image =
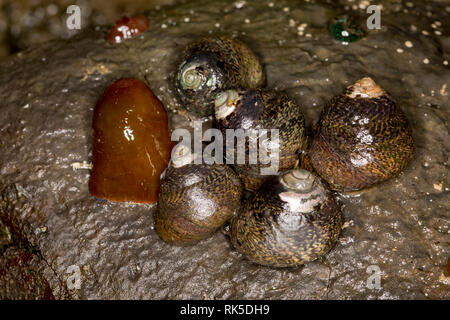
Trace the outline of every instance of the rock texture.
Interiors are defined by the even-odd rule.
[[[449,197],[448,167],[450,145],[448,96],[450,77],[448,64],[450,47],[448,17],[450,9],[438,0],[428,7],[418,1],[411,7],[403,7],[395,1],[384,3],[382,14],[382,29],[369,31],[367,38],[346,46],[333,40],[327,30],[327,21],[346,6],[348,11],[367,15],[364,9],[352,8],[353,3],[300,3],[296,1],[193,1],[147,13],[151,26],[148,32],[120,44],[107,43],[105,29],[86,31],[69,40],[52,42],[20,53],[0,65],[0,218],[7,231],[2,232],[2,249],[0,281],[19,268],[21,274],[27,273],[20,261],[26,260],[33,270],[36,286],[26,294],[10,283],[0,287],[1,297],[71,298],[220,299],[336,299],[363,298],[399,299],[450,298],[450,279],[445,268],[449,254]],[[334,249],[321,260],[293,269],[274,269],[251,264],[234,250],[225,236],[219,233],[195,246],[186,248],[173,247],[160,240],[153,229],[152,205],[113,203],[94,199],[88,192],[89,169],[79,168],[83,162],[90,163],[92,155],[92,136],[91,125],[93,109],[102,92],[118,77],[137,77],[146,82],[170,112],[172,128],[190,125],[175,97],[172,78],[175,64],[181,50],[187,43],[201,36],[216,33],[238,36],[260,55],[265,65],[269,87],[286,90],[305,110],[307,123],[313,126],[325,102],[362,76],[369,76],[391,93],[412,123],[417,146],[415,158],[400,176],[366,191],[339,196],[344,206],[344,217],[348,224]],[[14,259],[24,250],[23,243],[29,243],[28,258]],[[369,271],[380,270],[380,287]],[[13,233],[17,241],[8,240]],[[414,47],[405,46],[408,40]]]

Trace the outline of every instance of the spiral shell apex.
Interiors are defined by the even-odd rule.
[[[330,191],[328,191],[317,176],[303,169],[293,169],[267,181],[245,202],[238,215],[231,220],[231,240],[236,249],[252,261],[259,264],[277,267],[286,267],[297,266],[316,259],[327,252],[335,242],[342,227],[342,215],[338,204]]]
[[[315,171],[336,190],[348,191],[357,190],[374,185],[391,177],[402,171],[413,157],[414,153],[414,142],[410,125],[406,116],[397,106],[391,96],[387,93],[370,78],[366,77],[358,81],[346,89],[345,93],[334,97],[324,109],[316,128],[309,152],[310,159]]]
[[[369,77],[366,77],[359,80],[354,84],[347,88],[346,95],[351,98],[377,98],[387,94],[378,84],[376,84],[374,80]]]
[[[214,114],[214,100],[217,93],[224,90],[235,87],[250,88],[255,88],[263,86],[265,82],[265,75],[259,59],[245,44],[238,40],[225,37],[214,37],[203,39],[188,46],[184,53],[182,61],[177,68],[176,87],[178,95],[182,103],[187,110],[200,116],[208,116]]]

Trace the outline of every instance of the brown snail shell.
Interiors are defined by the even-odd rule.
[[[325,187],[320,178],[303,169],[293,169],[272,178],[264,183],[243,205],[239,213],[231,220],[230,233],[231,240],[235,248],[253,262],[264,265],[279,267],[297,266],[316,259],[328,251],[336,241],[342,227],[342,216],[340,207],[330,191]]]
[[[239,209],[242,192],[242,184],[237,176],[229,166],[217,164],[208,165],[204,164],[193,164],[190,155],[190,151],[186,151],[185,146],[178,144],[173,154],[178,154],[172,161],[161,180],[158,206],[154,214],[156,231],[162,240],[171,244],[183,246],[191,245],[210,236],[219,228],[232,217],[235,212]]]
[[[265,76],[262,65],[258,57],[242,42],[236,39],[221,36],[205,38],[189,45],[185,51],[181,62],[177,69],[176,84],[177,93],[182,103],[187,110],[201,116],[209,116],[213,114],[214,110],[214,100],[217,93],[223,90],[236,87],[249,88],[255,88],[263,86],[265,82]]]
[[[217,94],[215,101],[215,125],[226,137],[228,129],[242,129],[247,132],[274,129],[278,129],[279,138],[278,155],[279,172],[294,168],[298,161],[300,152],[306,148],[307,137],[304,118],[301,107],[297,104],[283,92],[267,89],[250,89],[246,90],[230,89]],[[249,162],[249,139],[247,138],[245,148],[246,160],[244,164],[233,164],[234,169],[238,173],[246,188],[253,191],[259,187],[268,176],[261,173],[261,169],[270,166],[259,161],[255,165]],[[235,155],[239,144],[235,143]]]
[[[312,165],[317,173],[330,184],[332,189],[345,191],[358,190],[381,182],[402,171],[414,155],[414,142],[410,125],[406,116],[396,105],[391,96],[382,89],[370,78],[366,76],[347,88],[346,92],[333,98],[323,111],[316,128],[309,153]]]

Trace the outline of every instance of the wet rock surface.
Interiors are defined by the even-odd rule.
[[[4,252],[1,260],[0,261],[0,284],[2,288],[0,292],[0,299],[43,299],[50,300],[54,299],[52,291],[47,281],[43,275],[42,268],[43,268],[41,260],[35,255],[25,250],[18,249],[17,247],[11,247]]]
[[[18,283],[0,287],[2,297],[70,298],[221,299],[331,299],[370,298],[401,299],[450,298],[450,279],[445,269],[450,254],[449,237],[449,110],[448,97],[450,74],[448,65],[450,44],[448,18],[450,8],[440,1],[425,5],[418,1],[404,7],[396,2],[387,2],[382,8],[382,30],[371,30],[366,38],[347,45],[334,41],[327,30],[327,22],[347,5],[349,12],[365,14],[365,6],[353,8],[351,3],[326,4],[291,1],[216,1],[197,0],[148,13],[150,30],[120,44],[110,44],[105,39],[108,29],[88,30],[69,40],[51,42],[20,53],[0,65],[0,196],[0,219],[9,231],[2,231],[1,273],[12,268],[8,261],[26,261],[17,274],[33,273],[36,285],[26,293],[20,291]],[[217,33],[237,36],[261,56],[268,76],[268,87],[285,90],[303,107],[308,125],[315,124],[323,105],[347,86],[363,76],[369,76],[391,93],[411,121],[417,148],[415,158],[399,176],[366,191],[339,195],[348,227],[344,229],[335,247],[322,259],[299,268],[275,269],[252,264],[233,249],[228,239],[220,232],[195,246],[185,248],[173,247],[161,241],[153,229],[152,205],[114,203],[94,199],[88,192],[89,165],[92,155],[92,136],[91,123],[94,106],[104,90],[117,78],[129,76],[139,78],[146,82],[170,112],[172,129],[191,124],[175,98],[172,77],[181,49],[188,43],[201,36]],[[380,271],[380,287],[376,286],[370,270]],[[36,251],[24,253],[20,244],[25,241]],[[21,241],[9,245],[9,234],[15,234]]]

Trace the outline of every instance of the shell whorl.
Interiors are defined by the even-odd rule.
[[[313,211],[315,206],[320,205],[324,200],[326,196],[326,192],[319,180],[314,174],[302,169],[292,169],[279,178],[281,183],[287,190],[279,194],[280,199],[288,205],[291,211],[296,212],[308,213]]]
[[[173,168],[177,168],[193,163],[194,157],[195,156],[191,153],[191,149],[187,146],[183,144],[179,144],[173,148],[171,156],[171,161]]]
[[[240,96],[236,90],[227,90],[217,94],[214,102],[215,112],[215,117],[220,120],[225,119],[229,115],[235,111],[237,103],[239,102]]]
[[[190,89],[195,90],[201,88],[204,81],[204,76],[196,69],[199,65],[198,63],[194,62],[192,63],[186,63],[182,68],[179,75],[180,79],[181,86],[185,89]]]
[[[352,85],[347,88],[346,95],[352,99],[357,98],[376,98],[386,94],[386,92],[377,84],[375,82],[372,78],[368,77],[364,77]]]
[[[295,169],[290,171],[283,175],[281,179],[281,183],[286,187],[291,190],[299,192],[306,192],[310,191],[313,186],[315,179],[316,179],[313,174],[305,170],[301,169]]]

